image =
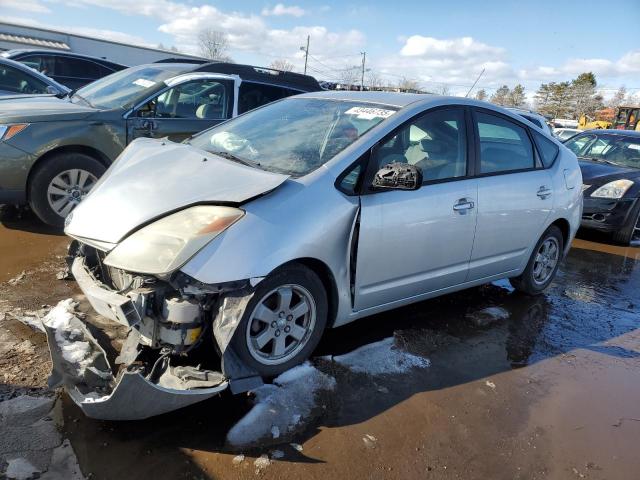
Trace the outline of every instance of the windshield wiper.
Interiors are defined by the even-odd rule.
[[[247,160],[240,158],[229,152],[225,151],[211,151],[212,154],[219,156],[223,158],[231,160],[249,167],[259,167],[261,163],[255,162],[251,162]]]
[[[581,156],[580,159],[584,159],[585,160],[598,162],[605,163],[611,165],[618,166],[622,166],[622,165],[600,157],[587,157]]]

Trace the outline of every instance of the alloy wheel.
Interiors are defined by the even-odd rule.
[[[70,169],[62,172],[53,178],[49,184],[47,190],[47,197],[49,205],[55,213],[64,218],[78,205],[96,183],[98,179],[94,174],[82,169]]]
[[[262,297],[251,314],[246,331],[246,339],[248,350],[253,358],[265,365],[278,365],[286,362],[293,358],[304,348],[312,334],[316,323],[316,304],[310,292],[302,286],[293,284],[287,284],[272,290]]]
[[[533,267],[533,279],[536,284],[541,285],[545,284],[552,275],[559,260],[560,254],[560,249],[558,240],[554,237],[547,237],[540,246],[535,257]]]

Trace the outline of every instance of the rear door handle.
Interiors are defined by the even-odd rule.
[[[473,209],[475,206],[474,202],[468,199],[461,199],[453,206],[453,210],[462,214],[466,213],[466,211]]]
[[[538,189],[537,196],[541,199],[545,199],[552,195],[552,190],[548,188],[549,187],[542,185],[544,186],[540,186],[539,191]]]

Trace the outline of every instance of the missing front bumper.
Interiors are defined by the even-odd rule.
[[[75,403],[91,418],[110,420],[127,420],[142,419],[176,410],[210,398],[229,388],[234,394],[254,389],[262,385],[262,379],[256,372],[246,367],[234,352],[230,342],[241,319],[243,309],[253,293],[253,288],[230,285],[218,295],[217,307],[209,324],[216,347],[207,341],[212,351],[206,350],[205,354],[219,358],[219,371],[199,368],[189,349],[178,353],[155,347],[155,342],[141,335],[139,330],[148,331],[150,305],[154,300],[153,295],[143,289],[122,294],[99,281],[88,266],[84,256],[76,256],[71,263],[71,270],[78,284],[95,311],[114,322],[129,328],[129,334],[123,348],[115,362],[121,370],[117,373],[111,368],[104,350],[82,320],[78,318],[68,300],[65,305],[67,322],[44,321],[53,365],[50,387],[64,386]],[[68,348],[71,343],[86,345],[82,358],[69,358]]]

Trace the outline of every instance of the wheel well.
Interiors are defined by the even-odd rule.
[[[68,146],[64,146],[58,147],[45,153],[37,159],[30,169],[27,181],[27,196],[29,196],[30,186],[33,174],[39,166],[49,158],[58,154],[71,153],[81,153],[92,157],[102,163],[107,168],[110,166],[111,162],[109,158],[97,149],[91,147],[79,145],[70,145]]]
[[[565,249],[568,247],[567,243],[569,239],[570,231],[570,226],[569,222],[565,219],[564,218],[560,218],[556,220],[551,224],[556,226],[561,230],[563,238],[563,242]]]
[[[336,319],[338,307],[338,291],[334,276],[328,266],[322,261],[312,258],[300,258],[293,261],[292,263],[300,263],[315,272],[320,278],[327,294],[328,304],[328,312],[327,327],[332,327]]]

